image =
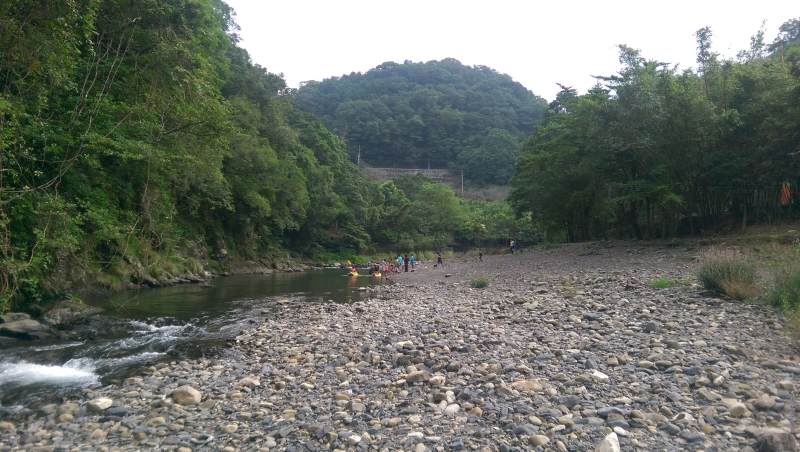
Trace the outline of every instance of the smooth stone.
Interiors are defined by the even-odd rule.
[[[548,443],[551,439],[546,436],[536,434],[538,435],[533,435],[529,436],[528,440],[529,444],[535,447],[542,446]]]
[[[111,407],[113,403],[112,399],[106,397],[102,397],[91,400],[86,403],[86,407],[87,411],[97,412],[101,412]]]
[[[619,440],[616,433],[614,432],[609,434],[595,447],[594,452],[621,452]]]
[[[184,385],[175,389],[172,394],[172,397],[175,402],[180,405],[196,405],[200,403],[202,398],[202,394],[196,389],[188,385]]]
[[[742,403],[736,403],[729,407],[728,411],[731,416],[735,418],[739,418],[743,416],[747,411],[747,410],[746,406]]]
[[[774,407],[776,403],[776,398],[765,395],[760,396],[755,402],[753,402],[754,407],[760,410],[765,411],[770,409]]]
[[[669,423],[670,424],[666,424],[663,428],[665,431],[671,435],[675,436],[679,434],[681,430],[680,427],[677,426],[673,424]]]

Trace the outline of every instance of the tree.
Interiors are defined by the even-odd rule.
[[[423,63],[405,62],[401,64],[387,62],[363,74],[352,74],[305,84],[297,93],[297,101],[317,114],[328,128],[346,141],[349,154],[353,156],[360,150],[362,160],[372,165],[380,166],[397,164],[420,167],[430,164],[435,168],[451,167],[477,177],[476,182],[506,184],[515,158],[507,142],[523,140],[533,129],[546,103],[506,75],[484,66],[468,67],[453,59]],[[490,175],[471,169],[487,160],[502,162],[490,169]],[[498,139],[500,130],[507,134]]]

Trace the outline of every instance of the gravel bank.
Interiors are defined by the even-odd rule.
[[[800,434],[798,388],[800,384],[800,352],[784,325],[782,315],[770,308],[710,297],[689,283],[697,265],[681,251],[654,244],[615,243],[567,246],[542,252],[484,257],[484,261],[451,259],[443,269],[423,262],[417,272],[394,276],[396,284],[377,289],[369,300],[349,305],[287,302],[264,314],[264,322],[240,335],[233,346],[247,357],[239,362],[204,360],[158,364],[140,376],[89,391],[63,404],[43,407],[41,416],[0,422],[0,450],[245,450],[409,450],[420,451],[475,450],[498,451],[518,450],[591,451],[611,432],[616,432],[622,450],[791,450]],[[659,276],[685,282],[671,289],[653,290],[648,283]],[[470,289],[469,279],[486,275],[489,287]]]

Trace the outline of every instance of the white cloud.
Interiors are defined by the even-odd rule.
[[[352,72],[366,71],[385,61],[426,61],[451,57],[469,65],[486,65],[509,75],[535,93],[550,100],[556,95],[558,82],[585,91],[595,83],[591,75],[610,75],[618,70],[617,43],[641,49],[645,57],[688,67],[695,66],[695,31],[707,25],[713,29],[715,50],[728,57],[749,46],[749,39],[766,19],[767,39],[771,42],[782,22],[800,16],[793,2],[764,0],[749,8],[737,7],[736,2],[703,0],[663,2],[620,1],[607,3],[572,1],[554,2],[497,0],[492,2],[428,1],[412,0],[397,2],[350,0],[265,1],[259,0],[227,0],[236,11],[243,40],[240,44],[250,52],[253,61],[276,73],[283,73],[289,86],[297,87],[301,81],[319,80]]]

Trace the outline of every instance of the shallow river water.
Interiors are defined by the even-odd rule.
[[[345,276],[345,269],[327,269],[302,272],[222,277],[211,280],[213,287],[205,288],[198,284],[187,284],[135,292],[127,291],[110,296],[84,299],[85,304],[104,308],[102,315],[112,316],[116,326],[112,331],[100,332],[92,338],[71,341],[53,340],[20,342],[16,345],[0,349],[0,416],[67,395],[71,392],[103,383],[113,378],[122,378],[138,373],[145,367],[159,361],[205,356],[220,357],[233,353],[226,346],[226,341],[233,338],[252,322],[269,315],[269,310],[280,300],[286,299],[310,303],[331,301],[341,303],[356,301],[366,294],[358,288],[385,283],[380,278]]]

